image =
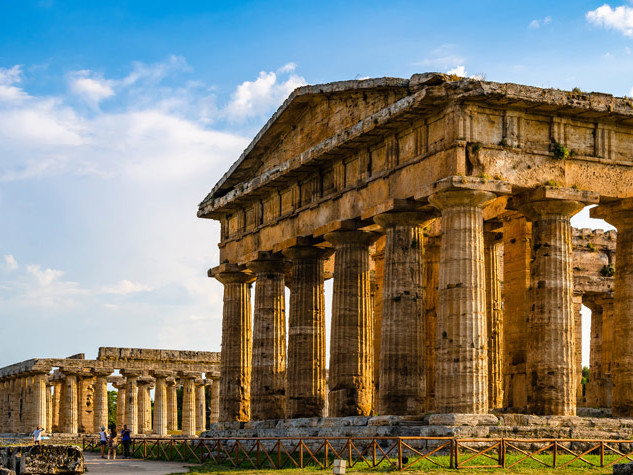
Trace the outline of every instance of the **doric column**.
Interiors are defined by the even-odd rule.
[[[614,319],[614,302],[613,295],[609,294],[604,296],[601,300],[603,323],[603,327],[602,332],[603,336],[602,341],[602,365],[605,382],[605,394],[604,399],[606,408],[612,408],[612,379],[613,357],[614,331],[613,323]]]
[[[160,436],[166,436],[168,432],[168,413],[167,390],[166,378],[171,375],[171,373],[162,371],[153,371],[155,382],[154,407],[153,420],[153,433]]]
[[[31,407],[32,415],[31,422],[33,427],[46,427],[47,420],[46,403],[46,380],[48,371],[44,372],[45,371],[39,372],[31,372],[31,382],[32,386],[31,397]]]
[[[435,410],[435,354],[439,275],[439,268],[441,241],[441,222],[438,220],[431,225],[433,235],[430,235],[425,238],[423,269],[424,267],[425,307],[424,319],[425,327],[425,353],[426,375],[426,408],[427,412],[431,412]]]
[[[103,370],[93,369],[92,371],[95,377],[94,386],[94,398],[93,402],[94,408],[94,419],[93,426],[95,431],[99,431],[101,427],[108,428],[108,406],[107,383],[107,377],[111,374],[111,370]]]
[[[212,376],[207,375],[207,377],[211,377],[211,381],[212,381],[210,389],[211,390],[210,407],[210,423],[214,423],[218,422],[219,418],[219,392],[220,388],[219,379],[216,375]]]
[[[7,415],[7,395],[6,380],[0,378],[0,433],[6,433],[7,431],[6,427],[7,421],[6,423]]]
[[[126,378],[125,419],[125,423],[133,435],[139,434],[138,415],[138,387],[137,382],[141,372],[137,372],[125,370],[121,370],[120,373]]]
[[[74,434],[78,433],[78,378],[77,373],[67,369],[62,369],[62,373],[64,374],[63,393],[63,424],[62,431],[65,433],[70,433]]]
[[[601,205],[591,210],[591,217],[604,219],[617,228],[617,238],[615,268],[613,328],[613,342],[611,356],[612,412],[615,417],[633,417],[633,343],[633,287],[633,198],[625,198],[611,204]]]
[[[488,342],[488,388],[489,408],[501,408],[503,404],[503,389],[502,372],[503,364],[502,359],[503,313],[501,289],[501,260],[500,249],[502,245],[502,234],[497,232],[485,232],[484,237],[485,267],[486,279],[486,311]]]
[[[112,383],[117,390],[117,417],[116,421],[117,430],[119,434],[122,429],[124,424],[127,424],[126,419],[126,413],[127,395],[126,390],[127,386],[127,382],[123,377],[119,380]]]
[[[582,407],[585,403],[583,394],[582,379],[582,314],[583,294],[575,288],[572,299],[574,324],[574,370],[576,398],[576,403],[577,407]]]
[[[202,432],[206,430],[206,384],[204,379],[200,378],[195,380],[195,398],[196,426],[195,428],[196,432]]]
[[[196,373],[183,373],[182,378],[183,384],[182,407],[182,436],[191,437],[196,435],[196,421],[195,398],[195,380],[199,375]]]
[[[52,409],[52,432],[62,432],[61,419],[61,404],[62,382],[57,379],[53,381]]]
[[[440,412],[475,413],[488,413],[486,306],[482,208],[495,198],[495,194],[485,191],[463,189],[437,192],[429,197],[429,202],[442,211],[442,234],[438,298],[438,312],[436,334],[436,410]]]
[[[146,376],[142,376],[137,379],[138,397],[137,395],[138,407],[138,434],[148,434],[152,433],[152,429],[151,425],[152,421],[151,414],[151,401],[150,390],[153,379]]]
[[[83,372],[78,374],[78,422],[79,432],[84,433],[92,433],[97,431],[93,426],[94,419],[93,406],[93,376]]]
[[[373,414],[377,413],[377,407],[379,399],[380,375],[381,332],[382,324],[383,293],[385,248],[385,236],[381,236],[376,242],[373,247],[373,252],[369,255],[374,264],[374,274],[372,275],[371,288],[373,303],[373,335],[372,339],[373,351],[373,374],[374,386],[373,401],[374,403]]]
[[[209,272],[210,276],[214,277],[224,284],[224,297],[222,330],[221,377],[221,386],[220,417],[222,421],[248,421],[250,417],[251,355],[252,351],[251,345],[252,341],[250,296],[250,284],[253,280],[253,276],[240,270],[236,265],[225,264]]]
[[[526,217],[532,221],[533,260],[531,267],[532,290],[531,295],[532,303],[528,328],[529,350],[527,354],[526,371],[528,375],[528,410],[532,413],[542,415],[576,415],[575,325],[573,303],[572,240],[570,218],[584,207],[584,202],[590,202],[595,199],[591,193],[577,190],[541,187],[516,197],[515,203]]]
[[[170,377],[166,380],[167,391],[167,431],[178,431],[177,401],[177,382],[174,378]]]
[[[370,290],[369,245],[377,239],[379,234],[362,231],[336,231],[325,235],[326,240],[335,246],[335,262],[330,350],[329,381],[329,416],[339,417],[361,415],[370,415],[373,404],[373,354],[372,350],[373,322],[373,312],[371,307]]]
[[[16,377],[10,375],[7,389],[9,394],[8,401],[8,407],[7,411],[8,415],[8,419],[7,424],[8,428],[8,432],[13,433],[17,431],[16,423],[15,398],[15,391]]]
[[[527,388],[526,365],[528,346],[528,323],[530,307],[529,296],[529,291],[531,284],[530,269],[532,246],[532,224],[522,215],[515,213],[505,217],[503,223],[503,245],[504,249],[503,266],[503,299],[504,303],[503,314],[503,354],[502,358],[503,366],[503,408],[509,411],[516,412],[524,411],[527,407]]]
[[[326,395],[325,390],[326,386],[324,288],[323,265],[324,259],[330,256],[333,251],[314,247],[293,247],[284,251],[284,255],[292,260],[292,281],[290,299],[288,346],[287,393],[287,418],[322,417]],[[220,387],[221,398],[224,387]]]
[[[386,415],[408,415],[425,413],[426,385],[424,379],[425,372],[424,321],[423,247],[424,243],[423,226],[435,218],[434,214],[411,211],[402,211],[381,214],[374,217],[374,221],[384,229],[386,234],[381,331],[380,383],[378,407],[378,413]]]
[[[605,381],[602,362],[603,334],[603,309],[598,300],[590,296],[584,300],[584,304],[591,310],[590,352],[589,376],[589,380],[586,386],[586,403],[587,407],[600,408],[606,407],[606,393]]]
[[[52,384],[48,378],[51,376],[47,377],[46,386],[46,430],[49,434],[53,432],[53,422],[52,424],[53,419],[53,415],[52,392]]]
[[[278,419],[285,418],[286,412],[286,336],[284,275],[290,268],[290,261],[263,255],[248,265],[256,277],[252,361],[251,406],[251,420]]]

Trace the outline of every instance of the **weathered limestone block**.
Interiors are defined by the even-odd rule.
[[[19,473],[24,474],[42,475],[49,474],[79,474],[84,473],[84,460],[81,448],[74,446],[52,445],[34,445],[20,448]],[[16,457],[16,452],[15,450],[12,457]]]
[[[503,344],[503,308],[501,290],[501,260],[502,234],[495,232],[485,232],[484,237],[486,285],[486,310],[488,341],[488,386],[489,408],[501,408],[503,404],[503,382],[502,378],[503,358],[502,352]]]
[[[297,247],[284,250],[284,255],[293,261],[289,318],[287,388],[287,418],[293,418],[311,416],[322,416],[325,403],[326,378],[325,369],[325,327],[323,273],[323,260],[331,255],[332,251],[313,247]]]
[[[575,359],[575,326],[573,303],[572,238],[570,218],[587,204],[597,201],[597,194],[578,190],[541,187],[515,198],[520,211],[532,221],[534,259],[531,266],[532,288],[532,309],[530,313],[529,333],[530,349],[527,356],[528,394],[528,408],[531,413],[549,415],[575,415],[577,374]]]
[[[424,239],[423,227],[436,217],[432,213],[409,212],[393,212],[379,215],[374,218],[375,222],[383,227],[386,233],[385,258],[385,269],[383,289],[380,387],[378,409],[378,414],[395,415],[418,414],[425,411],[426,384],[424,378],[425,372],[424,323],[423,250]]]
[[[241,271],[235,266],[226,265],[226,269],[212,275],[224,284],[224,298],[222,332],[221,380],[220,420],[231,420],[246,421],[250,419],[250,397],[251,375],[252,335],[250,296],[249,284],[254,280],[251,275]]]
[[[482,208],[496,197],[492,192],[464,189],[443,191],[430,195],[429,202],[442,211],[442,234],[436,339],[436,392],[435,407],[437,411],[480,414],[488,412],[487,363],[486,341],[485,278],[483,240],[483,221]]]
[[[369,245],[378,238],[378,234],[361,231],[338,231],[326,234],[325,238],[335,246],[335,271],[334,280],[329,375],[329,416],[339,416],[370,415],[373,404],[373,373],[372,362],[373,312],[371,306],[370,292]]]
[[[617,237],[614,300],[612,360],[611,367],[612,399],[613,416],[633,417],[633,350],[633,283],[633,201],[630,197],[608,205],[601,205],[591,210],[591,217],[601,218],[616,226],[618,232]]]
[[[265,257],[251,262],[249,266],[256,276],[253,342],[253,353],[251,395],[251,419],[256,420],[285,418],[286,414],[286,332],[285,309],[285,275],[290,269],[291,263],[286,260]]]

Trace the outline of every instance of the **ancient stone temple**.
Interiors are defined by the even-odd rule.
[[[578,403],[612,407],[615,416],[633,416],[633,232],[633,106],[630,100],[599,93],[573,92],[483,81],[431,73],[415,75],[409,79],[379,78],[302,87],[294,91],[200,204],[197,216],[217,220],[221,225],[219,265],[208,273],[224,284],[220,421],[241,421],[283,417],[379,415],[420,415],[426,412],[485,414],[494,409],[545,415],[575,415]],[[580,385],[580,307],[583,302],[592,310],[592,382],[584,397]],[[590,212],[616,226],[618,234],[573,230],[569,219],[588,205],[599,205]],[[331,335],[325,335],[324,279],[333,277]],[[285,303],[284,286],[290,288],[290,304]],[[252,310],[250,284],[256,285]]]
[[[183,386],[181,435],[193,436],[206,429],[206,390],[211,391],[210,422],[217,422],[219,409],[219,354],[211,352],[101,347],[96,360],[88,360],[81,354],[66,358],[32,359],[0,369],[0,433],[31,433],[37,426],[45,427],[47,433],[77,434],[99,432],[100,427],[108,427],[108,411],[107,388],[110,383],[117,391],[117,428],[119,432],[125,423],[134,435],[145,434],[164,436],[178,432],[178,411],[176,387]],[[153,412],[150,396],[150,389],[154,389]]]

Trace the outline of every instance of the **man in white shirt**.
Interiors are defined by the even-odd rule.
[[[41,441],[41,435],[43,431],[44,433],[45,428],[41,427],[38,426],[36,430],[32,433],[34,445],[40,445]]]

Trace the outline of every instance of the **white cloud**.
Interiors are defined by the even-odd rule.
[[[459,65],[454,68],[447,71],[447,74],[460,76],[461,77],[466,77],[466,70],[464,65]]]
[[[14,85],[21,82],[21,77],[22,73],[20,65],[16,65],[11,68],[0,68],[0,103],[5,103],[18,102],[27,99],[29,96],[20,88]]]
[[[605,4],[593,10],[586,13],[586,20],[590,23],[603,28],[619,32],[629,37],[633,37],[633,7],[626,6],[624,5],[613,8],[609,4]]]
[[[293,62],[289,62],[277,70],[277,73],[288,73],[296,70],[297,65]]]
[[[245,120],[245,119],[264,115],[269,112],[272,107],[281,105],[284,99],[296,88],[306,84],[305,78],[294,74],[284,81],[279,82],[276,72],[269,72],[261,71],[256,81],[246,81],[239,85],[232,95],[231,100],[224,110],[224,112],[229,119],[235,121]],[[288,72],[294,70],[294,63],[288,63],[292,64],[292,68],[288,68],[288,64],[280,69],[280,72]]]
[[[4,269],[9,272],[17,270],[19,267],[17,261],[13,255],[9,254],[4,256]]]
[[[71,74],[70,85],[72,91],[85,99],[91,105],[96,106],[104,99],[115,95],[113,88],[113,81],[105,79],[88,70],[81,70]]]
[[[113,294],[124,295],[141,292],[148,292],[154,289],[150,286],[133,282],[129,280],[122,280],[111,286],[105,287],[101,289],[101,293],[108,294]]]
[[[535,19],[530,22],[528,26],[528,28],[532,29],[536,29],[540,28],[540,27],[548,24],[552,21],[550,16],[546,16],[545,18],[541,19]]]

